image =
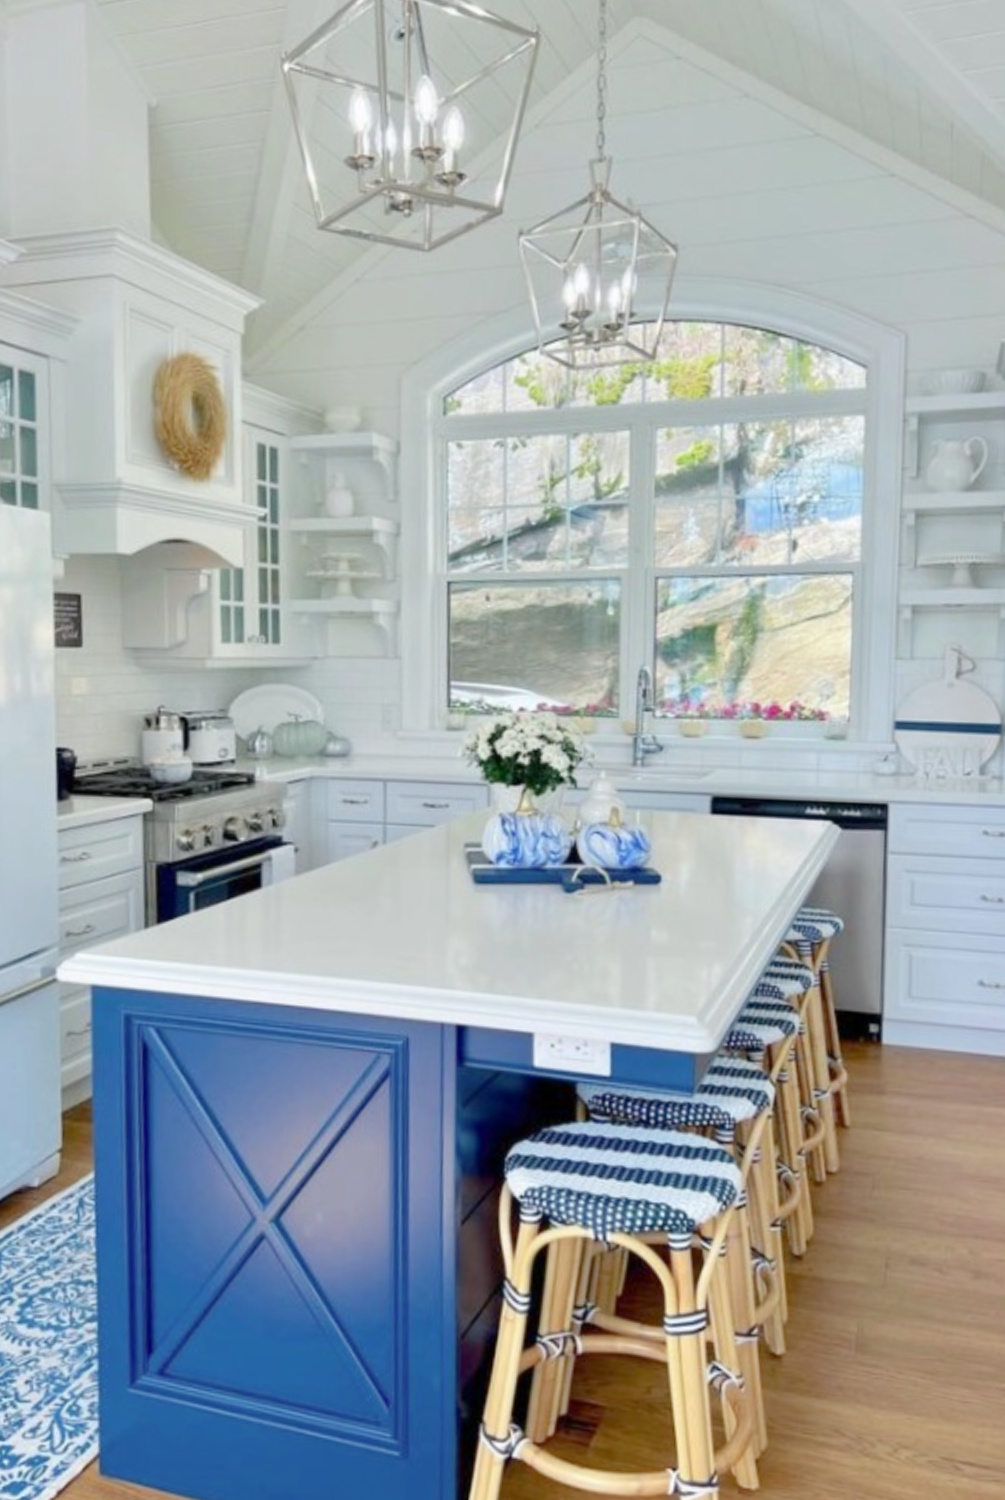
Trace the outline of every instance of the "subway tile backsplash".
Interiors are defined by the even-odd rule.
[[[313,692],[323,704],[326,724],[361,748],[386,742],[389,716],[396,711],[400,675],[397,661],[328,659],[298,671],[236,668],[176,667],[155,663],[122,645],[119,558],[109,556],[70,557],[56,590],[81,595],[83,646],[62,649],[56,651],[57,741],[74,749],[79,760],[138,755],[144,715],[162,704],[175,711],[227,707],[239,693],[258,683],[277,680],[295,682]]]

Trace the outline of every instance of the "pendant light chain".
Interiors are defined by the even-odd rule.
[[[607,0],[600,0],[599,7],[598,73],[597,78],[597,160],[606,159],[606,145],[605,128],[606,106],[607,24]]]
[[[677,254],[676,247],[637,210],[614,197],[610,187],[613,163],[607,153],[605,128],[608,103],[608,0],[598,0],[598,38],[596,88],[596,157],[589,162],[589,193],[520,234],[519,243],[541,353],[571,371],[594,372],[618,365],[648,363],[658,358]]]

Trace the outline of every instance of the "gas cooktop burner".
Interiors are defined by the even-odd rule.
[[[145,797],[156,802],[181,802],[251,785],[256,781],[253,773],[215,768],[194,768],[191,780],[185,783],[165,784],[156,782],[146,768],[139,766],[127,766],[92,774],[78,773],[74,779],[73,790],[76,794],[98,796]]]

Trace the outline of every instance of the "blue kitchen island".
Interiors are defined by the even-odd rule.
[[[493,1335],[498,1269],[494,1204],[502,1156],[515,1136],[571,1110],[573,1078],[592,1072],[627,1082],[692,1088],[822,867],[839,835],[831,825],[670,813],[646,815],[661,884],[570,895],[557,886],[474,886],[464,848],[480,834],[479,814],[71,958],[59,975],[93,987],[102,1473],[201,1500],[287,1500],[292,1492],[386,1500],[456,1500],[467,1415],[476,1420],[480,1370]]]

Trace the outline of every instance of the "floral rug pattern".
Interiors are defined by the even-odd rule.
[[[89,1177],[47,1202],[0,1234],[0,1500],[52,1500],[97,1454],[97,1320],[94,1239],[94,1179]]]

